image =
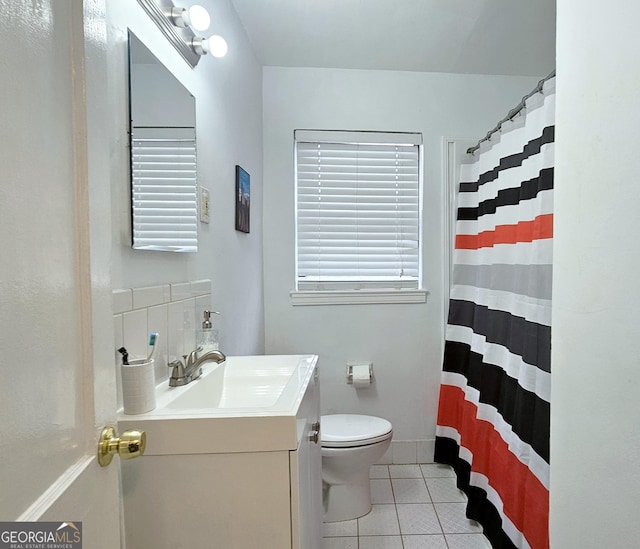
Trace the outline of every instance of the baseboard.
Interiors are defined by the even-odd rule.
[[[405,464],[428,463],[432,463],[434,453],[435,439],[429,440],[410,440],[408,441],[394,440],[387,451],[376,464]]]

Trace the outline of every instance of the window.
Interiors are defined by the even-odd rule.
[[[296,287],[297,293],[329,292],[337,295],[342,292],[354,297],[356,292],[395,294],[420,289],[421,267],[420,225],[421,135],[399,133],[320,131],[297,130],[295,134],[296,164]],[[398,301],[398,295],[388,300]],[[362,294],[354,302],[361,302]]]

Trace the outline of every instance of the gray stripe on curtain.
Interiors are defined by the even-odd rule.
[[[494,290],[504,291],[539,299],[551,299],[552,281],[552,265],[510,265],[506,264],[484,265],[471,265],[457,264],[453,272],[453,284],[465,285]]]

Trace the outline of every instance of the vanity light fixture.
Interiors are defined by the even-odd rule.
[[[195,31],[205,32],[209,27],[211,22],[210,15],[206,9],[199,5],[194,5],[187,9],[176,7],[172,8],[171,15],[171,20],[176,26],[181,28],[190,27]],[[208,38],[195,37],[191,40],[190,45],[197,55],[201,56],[210,53],[215,57],[221,58],[225,56],[228,50],[227,42],[220,35],[213,35]]]
[[[208,29],[211,19],[206,9],[198,5],[194,5],[189,8],[176,7],[171,0],[137,0],[160,29],[168,40],[193,68],[197,65],[201,57],[209,53],[216,57],[224,57],[228,50],[227,42],[220,36],[214,34],[208,38],[197,36],[193,31],[202,32]]]
[[[199,5],[194,5],[187,9],[181,8],[173,8],[172,13],[172,20],[177,26],[182,27],[188,26],[197,31],[204,32],[209,28],[211,20],[208,11],[203,7]],[[215,57],[221,58],[225,56],[228,50],[227,42],[220,35],[213,35],[208,38],[195,37],[191,40],[190,45],[196,54],[201,56],[210,53]]]

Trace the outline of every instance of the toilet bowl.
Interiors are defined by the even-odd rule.
[[[367,514],[371,509],[371,503],[369,473],[370,466],[383,456],[391,443],[392,435],[392,424],[384,419],[371,416],[347,414],[322,415],[321,422],[321,445],[324,515],[323,522],[332,522],[350,520]]]

